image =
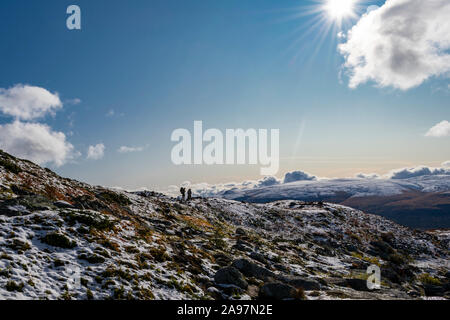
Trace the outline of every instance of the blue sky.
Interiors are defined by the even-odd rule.
[[[215,1],[199,0],[65,1],[2,0],[0,4],[0,88],[7,89],[19,84],[41,87],[53,93],[57,92],[64,106],[54,114],[38,119],[56,131],[64,133],[79,155],[62,166],[47,165],[62,175],[97,184],[130,188],[160,188],[185,181],[214,183],[259,178],[259,166],[174,166],[169,157],[174,143],[170,141],[171,132],[178,128],[192,129],[194,120],[202,120],[205,128],[279,128],[281,164],[279,175],[292,170],[303,170],[319,176],[348,176],[360,172],[384,172],[398,167],[420,165],[437,166],[450,158],[449,137],[424,137],[427,131],[442,120],[449,120],[449,79],[444,75],[435,76],[407,90],[401,90],[392,85],[381,87],[372,81],[362,83],[356,88],[349,88],[349,80],[343,69],[344,56],[338,52],[337,28],[329,32],[319,42],[320,27],[305,36],[313,21],[315,14],[298,14],[319,6],[318,2],[308,1],[239,0]],[[82,31],[69,31],[66,27],[66,8],[71,4],[79,5],[82,12]],[[85,159],[88,147],[100,143],[105,145],[105,155],[99,160]],[[361,6],[357,18],[347,24],[343,31],[356,24],[369,5],[383,5],[385,1],[365,1]],[[142,147],[142,152],[120,153],[116,150],[121,146]],[[7,115],[0,115],[0,125],[10,123],[13,119]]]

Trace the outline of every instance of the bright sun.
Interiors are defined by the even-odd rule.
[[[356,0],[326,0],[325,4],[324,5],[325,9],[332,18],[335,19],[340,20],[346,17],[353,15],[354,11],[354,7]]]

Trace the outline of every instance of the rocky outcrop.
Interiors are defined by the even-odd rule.
[[[234,285],[243,289],[247,289],[248,285],[248,284],[241,272],[235,268],[233,267],[228,267],[219,270],[215,273],[214,279],[217,284],[227,284]]]
[[[292,300],[299,298],[297,290],[293,287],[289,285],[283,283],[277,282],[272,282],[264,285],[260,288],[259,297],[262,299],[289,300],[288,299]]]
[[[275,278],[275,274],[269,270],[257,264],[246,259],[240,259],[233,262],[232,266],[242,272],[245,276],[249,277],[253,277],[262,280],[266,280],[270,278]]]

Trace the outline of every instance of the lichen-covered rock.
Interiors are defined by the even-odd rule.
[[[253,251],[252,245],[244,240],[238,239],[238,240],[234,246],[233,245],[233,249],[234,249],[245,252],[249,252]]]
[[[0,215],[11,216],[9,217],[27,215],[35,211],[51,210],[55,207],[52,204],[48,199],[43,196],[39,195],[26,195],[22,196],[19,196],[15,198],[5,200],[0,203]]]
[[[320,290],[322,286],[321,285],[317,280],[312,279],[308,279],[299,277],[294,277],[296,278],[287,278],[286,281],[288,284],[296,288],[302,288],[302,289],[307,291],[316,290]]]
[[[362,279],[355,279],[349,278],[341,281],[338,285],[351,288],[358,291],[370,291],[370,290],[367,285],[367,281]]]
[[[240,288],[245,289],[248,287],[248,284],[244,277],[240,271],[233,267],[228,267],[218,270],[214,276],[214,279],[217,284],[225,284],[234,285]]]
[[[279,300],[294,299],[298,298],[298,294],[297,289],[289,285],[278,282],[274,282],[272,283],[268,283],[264,285],[260,288],[259,295],[260,299],[272,299]]]
[[[258,279],[262,279],[273,278],[275,277],[275,274],[271,271],[257,264],[245,259],[240,259],[233,262],[232,266],[242,272],[245,276],[250,277],[254,277]]]

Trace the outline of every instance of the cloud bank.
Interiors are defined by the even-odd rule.
[[[354,88],[369,81],[374,81],[379,87],[393,87],[398,89],[405,90],[418,86],[431,77],[445,75],[450,72],[450,36],[450,0],[387,0],[384,5],[365,14],[347,34],[347,41],[338,46],[338,50],[345,58],[344,66],[350,78],[349,87]]]
[[[54,114],[57,110],[62,108],[63,105],[57,93],[52,93],[43,88],[32,86],[18,84],[11,88],[7,89],[0,88],[0,111],[5,114],[13,117],[18,120],[34,120],[42,117],[48,114]]]
[[[276,185],[281,183],[280,182],[276,177],[271,177],[267,176],[257,182],[255,186],[255,187],[259,188],[260,187],[264,187]]]
[[[368,174],[364,173],[360,173],[355,176],[355,177],[361,179],[375,179],[380,178],[380,175],[379,175],[375,173],[370,173]]]
[[[316,180],[316,177],[309,174],[305,172],[301,171],[292,171],[294,172],[287,173],[284,178],[284,182],[282,183],[289,183],[299,181],[312,180]]]
[[[391,179],[405,179],[422,176],[437,175],[450,175],[450,169],[444,168],[435,168],[423,166],[418,166],[420,167],[406,168],[398,169],[391,171],[389,175],[387,176]]]
[[[41,165],[49,163],[53,163],[57,166],[63,165],[70,159],[74,157],[74,150],[73,145],[66,141],[66,136],[61,132],[52,131],[47,125],[36,123],[24,123],[17,121],[10,124],[0,125],[0,149],[1,149],[18,157],[30,160]]]

